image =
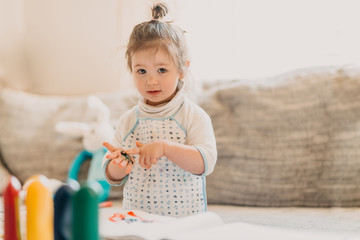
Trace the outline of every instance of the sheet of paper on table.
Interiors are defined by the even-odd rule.
[[[223,239],[230,240],[246,239],[247,240],[279,239],[304,240],[360,240],[360,236],[355,234],[347,233],[311,232],[285,228],[272,227],[253,224],[240,222],[230,223],[224,223],[222,219],[216,214],[212,212],[208,212],[191,216],[181,218],[177,218],[162,216],[151,214],[137,210],[131,211],[130,216],[126,212],[121,210],[114,212],[109,211],[101,213],[103,221],[99,223],[100,228],[99,232],[104,239],[113,240],[118,239],[137,240],[141,239],[152,240],[196,240],[200,239],[215,240]]]

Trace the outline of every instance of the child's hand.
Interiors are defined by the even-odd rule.
[[[112,161],[111,162],[121,168],[125,167],[126,165],[126,174],[130,173],[131,170],[134,162],[132,156],[128,155],[128,158],[124,157],[127,155],[123,153],[122,154],[123,150],[121,148],[117,148],[113,146],[109,143],[104,141],[103,146],[107,148],[110,152],[109,154],[105,156],[108,159],[112,159]]]
[[[130,149],[125,151],[128,154],[139,154],[139,164],[143,167],[148,169],[150,168],[152,164],[157,164],[159,158],[165,155],[164,147],[164,143],[162,141],[158,141],[156,142],[150,143],[145,145],[138,142],[136,142],[137,148]]]

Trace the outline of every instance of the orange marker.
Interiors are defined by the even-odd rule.
[[[101,208],[110,207],[112,206],[112,202],[110,201],[104,201],[106,202],[102,202],[97,205]]]

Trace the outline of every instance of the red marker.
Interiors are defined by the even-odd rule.
[[[19,181],[15,176],[11,176],[8,184],[3,193],[4,199],[5,218],[4,229],[4,240],[20,240],[21,238],[20,228],[19,207],[19,192],[21,189],[21,185]]]

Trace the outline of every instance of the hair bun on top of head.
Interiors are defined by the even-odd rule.
[[[152,9],[152,18],[151,22],[156,22],[160,20],[165,17],[168,13],[168,8],[166,4],[164,3],[157,3],[159,4],[155,4]]]

